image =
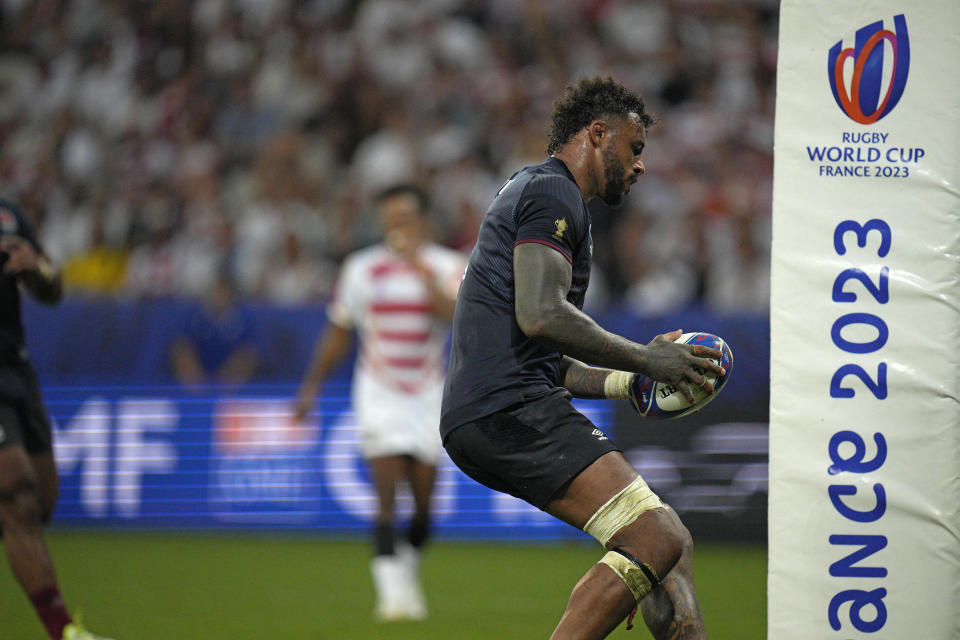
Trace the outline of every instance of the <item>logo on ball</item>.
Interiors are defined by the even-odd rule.
[[[690,388],[694,398],[692,403],[687,400],[676,385],[657,382],[640,373],[634,377],[631,386],[633,408],[641,415],[649,418],[668,419],[681,417],[698,411],[716,397],[729,378],[732,370],[733,356],[730,347],[719,336],[701,331],[682,334],[676,343],[681,344],[700,344],[720,351],[722,355],[720,360],[716,362],[727,372],[721,376],[697,369],[698,373],[705,376],[713,385],[714,390],[709,394],[697,385]]]
[[[841,110],[852,120],[860,124],[869,125],[881,119],[893,110],[903,94],[909,70],[910,50],[906,20],[902,13],[893,17],[895,31],[884,29],[882,21],[871,23],[856,31],[854,47],[844,49],[842,39],[829,50],[827,64],[827,74],[834,98]],[[849,82],[845,79],[844,68],[848,58],[852,59],[853,69]],[[891,58],[886,65],[887,71],[885,74],[885,57],[888,53]]]

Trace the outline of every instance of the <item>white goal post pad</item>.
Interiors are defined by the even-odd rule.
[[[772,255],[768,636],[769,640],[960,639],[960,3],[955,0],[784,0],[781,5],[777,82]]]

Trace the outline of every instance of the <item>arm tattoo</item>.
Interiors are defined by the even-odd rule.
[[[593,366],[644,374],[656,380],[673,384],[684,383],[685,396],[688,391],[690,381],[698,385],[703,382],[703,369],[708,368],[720,374],[719,364],[695,357],[689,345],[677,345],[660,335],[645,346],[605,330],[567,299],[571,284],[572,267],[559,252],[539,244],[525,243],[514,248],[514,300],[516,321],[522,333],[550,349]]]
[[[607,369],[591,367],[571,358],[564,357],[564,367],[565,371],[563,378],[563,386],[567,388],[575,398],[604,399],[604,383],[611,370]]]
[[[571,284],[572,267],[558,252],[538,244],[519,244],[514,251],[515,306],[518,324],[525,333],[550,348],[592,365],[631,371],[640,371],[646,347],[604,330],[594,320],[577,308],[566,299]]]

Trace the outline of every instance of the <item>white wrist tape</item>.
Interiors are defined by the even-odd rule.
[[[629,372],[613,370],[606,378],[604,382],[604,393],[605,397],[610,399],[631,400],[631,385],[635,374]]]

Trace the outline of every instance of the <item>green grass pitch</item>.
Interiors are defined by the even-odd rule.
[[[369,572],[369,548],[365,541],[337,541],[321,538],[294,538],[252,534],[219,534],[127,533],[55,530],[47,534],[66,600],[72,609],[80,609],[87,627],[120,640],[260,640],[264,638],[288,640],[527,639],[548,637],[561,613],[573,584],[602,554],[597,546],[579,543],[530,545],[482,544],[436,541],[423,560],[424,583],[431,613],[427,621],[378,624],[371,617],[373,598]],[[761,546],[702,544],[695,549],[694,567],[707,630],[712,639],[762,640],[766,637],[766,549]],[[0,563],[0,636],[5,640],[41,640],[46,637],[5,563]],[[641,622],[629,632],[622,625],[609,637],[642,640],[650,637]]]

